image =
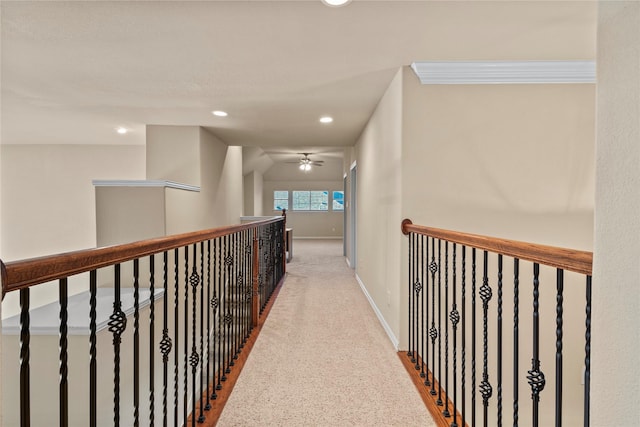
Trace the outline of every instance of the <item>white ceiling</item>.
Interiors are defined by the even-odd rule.
[[[145,144],[145,124],[202,125],[230,145],[261,147],[275,162],[297,158],[300,151],[319,153],[317,159],[341,158],[342,147],[353,145],[398,68],[417,60],[595,59],[596,2],[436,1],[354,1],[343,8],[329,8],[317,0],[292,1],[98,2],[89,1],[55,2],[1,2],[1,45],[2,144]],[[321,125],[317,119],[326,113],[336,119],[331,125]],[[211,110],[227,110],[229,118],[213,117]],[[114,132],[120,125],[132,130],[124,136]]]

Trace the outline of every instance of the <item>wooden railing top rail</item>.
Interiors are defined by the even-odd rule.
[[[233,225],[146,240],[125,244],[83,250],[4,263],[0,260],[2,283],[2,298],[7,293],[40,284],[120,263],[197,243],[284,220],[283,216],[244,224]]]
[[[413,224],[408,218],[402,221],[402,232],[406,235],[412,232],[488,251],[553,267],[588,275],[592,274],[593,253],[585,251],[555,247],[518,241],[473,234],[452,231]]]

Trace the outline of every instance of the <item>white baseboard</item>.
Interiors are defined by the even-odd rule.
[[[355,277],[365,295],[384,329],[396,351],[398,351],[399,347],[399,341],[384,318],[382,314],[371,297],[362,281],[359,276],[355,273]]]
[[[297,236],[293,235],[293,240],[341,240],[344,238],[341,236]]]
[[[348,258],[346,256],[345,258],[346,264],[347,264],[349,268],[351,268],[351,264]]]

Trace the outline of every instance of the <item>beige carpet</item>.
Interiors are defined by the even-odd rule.
[[[342,241],[295,240],[294,245],[294,258],[288,265],[288,276],[219,420],[218,426],[426,426],[434,425],[430,416],[383,329],[342,256]]]

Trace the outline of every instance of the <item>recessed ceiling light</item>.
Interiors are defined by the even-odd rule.
[[[328,6],[333,7],[338,7],[343,6],[349,3],[350,3],[351,0],[322,0],[323,3]]]
[[[325,117],[321,117],[319,121],[322,123],[327,124],[333,122],[333,118],[329,116],[323,116]]]
[[[118,129],[117,127],[117,133],[121,134],[125,134],[129,131],[127,129],[123,127],[119,127]]]
[[[219,117],[224,117],[228,116],[228,113],[224,111],[216,110],[217,111],[212,111],[212,114]]]

